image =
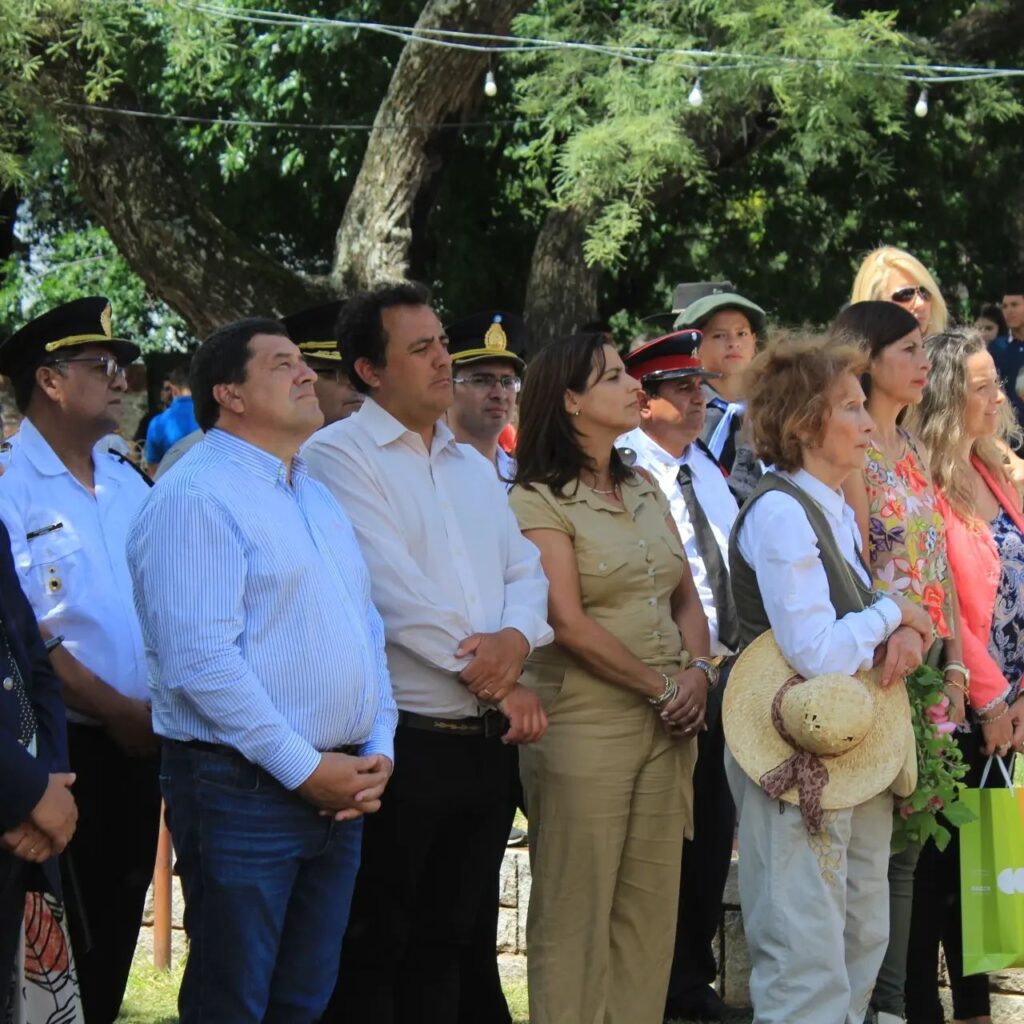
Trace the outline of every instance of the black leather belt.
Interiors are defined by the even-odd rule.
[[[399,711],[398,724],[404,727],[456,736],[481,736],[485,738],[493,738],[503,736],[509,726],[508,719],[499,711],[489,710],[481,716],[472,718],[452,719],[422,715],[406,711]]]
[[[192,749],[249,760],[239,751],[227,745],[197,740],[187,740],[189,741],[166,740]],[[359,744],[348,744],[333,748],[329,752],[335,752],[350,755],[357,755],[360,748]]]

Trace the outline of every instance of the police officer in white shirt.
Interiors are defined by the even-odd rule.
[[[656,339],[629,353],[624,360],[628,373],[642,382],[641,426],[618,439],[618,448],[635,452],[635,464],[650,472],[669,501],[709,625],[712,654],[724,659],[733,653],[738,639],[738,622],[729,583],[728,540],[738,509],[722,467],[699,438],[705,423],[705,381],[720,375],[704,370],[697,355],[702,332],[685,329]],[[666,1019],[722,1020],[728,1010],[711,986],[718,972],[711,944],[720,920],[720,907],[732,849],[736,813],[725,777],[720,685],[709,690],[706,714],[707,730],[698,736],[699,752],[694,778],[694,839],[684,843],[676,944],[665,1013]],[[720,667],[723,684],[728,663]]]
[[[547,584],[536,548],[522,537],[493,466],[470,445],[458,444],[442,418],[453,400],[453,369],[446,336],[423,288],[399,283],[349,298],[339,318],[338,335],[345,368],[367,399],[357,414],[316,433],[302,452],[313,476],[327,484],[350,516],[370,570],[372,596],[384,622],[392,687],[400,713],[395,738],[395,770],[379,813],[365,821],[363,855],[336,991],[324,1020],[330,1024],[457,1024],[465,1005],[480,1005],[478,994],[466,992],[475,983],[490,985],[490,972],[462,971],[484,906],[493,899],[508,832],[511,743],[534,742],[547,725],[539,700],[517,683],[527,654],[553,638],[547,622]],[[473,1024],[499,1024],[509,1016],[503,1000],[491,1013],[476,1016]]]
[[[10,534],[14,560],[44,636],[64,638],[51,656],[68,710],[70,764],[77,777],[74,791],[80,812],[78,831],[69,851],[73,877],[65,870],[70,922],[85,1017],[92,1024],[110,1024],[117,1016],[131,964],[155,857],[160,801],[155,742],[151,728],[146,664],[125,551],[129,522],[148,494],[147,481],[104,438],[118,427],[126,385],[125,367],[140,355],[135,343],[113,336],[110,302],[99,296],[69,302],[33,320],[0,345],[0,371],[11,379],[18,408],[25,416],[0,483],[0,514]]]
[[[519,317],[508,312],[488,311],[464,318],[445,327],[453,369],[454,399],[445,418],[457,441],[471,445],[495,465],[499,477],[510,487],[515,474],[515,461],[498,443],[499,436],[512,420],[526,365],[522,357],[527,338],[526,323]]]

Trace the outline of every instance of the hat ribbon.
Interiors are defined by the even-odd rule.
[[[784,793],[793,788],[797,789],[800,809],[807,831],[813,834],[822,832],[824,812],[820,802],[829,778],[828,770],[820,758],[809,751],[799,748],[784,726],[782,715],[782,702],[785,695],[793,686],[806,681],[802,676],[794,675],[779,688],[772,702],[771,713],[772,724],[783,740],[794,749],[792,755],[780,765],[762,775],[759,780],[760,787],[770,799],[780,799]]]

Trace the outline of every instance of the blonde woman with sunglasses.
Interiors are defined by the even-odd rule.
[[[946,304],[932,275],[919,260],[904,250],[891,246],[882,246],[868,253],[862,261],[855,279],[850,299],[851,303],[873,300],[890,301],[904,308],[916,318],[924,338],[947,329],[948,315]]]

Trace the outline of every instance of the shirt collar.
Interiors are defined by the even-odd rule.
[[[376,402],[372,396],[368,396],[358,411],[353,414],[353,419],[365,429],[375,443],[380,447],[386,447],[405,435],[415,438],[420,437]],[[431,453],[439,451],[447,446],[457,453],[458,448],[454,435],[445,422],[439,419],[435,424]]]
[[[68,472],[67,468],[29,418],[25,417],[22,421],[19,430],[19,446],[38,472],[46,476],[57,476]]]
[[[624,509],[619,508],[606,501],[603,496],[596,493],[590,488],[577,481],[574,490],[569,490],[574,486],[572,482],[566,485],[564,501],[570,504],[584,502],[595,511],[615,513],[625,511],[635,518],[642,496],[656,492],[657,487],[640,473],[634,473],[632,480],[627,480],[621,489]]]
[[[791,473],[780,473],[802,489],[830,515],[837,521],[842,521],[844,517],[844,511],[847,507],[845,499],[841,492],[833,489],[802,468]]]
[[[288,485],[289,479],[288,467],[276,456],[225,430],[213,428],[205,433],[204,443],[268,482]],[[291,463],[291,485],[295,490],[307,474],[305,463],[301,457],[296,454]]]

